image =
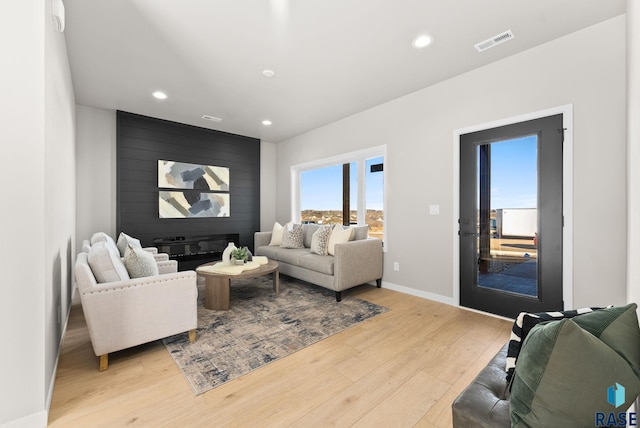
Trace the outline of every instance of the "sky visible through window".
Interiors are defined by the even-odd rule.
[[[305,171],[300,174],[301,198],[301,210],[342,210],[342,164],[334,166]],[[366,199],[367,209],[383,210],[383,172],[370,173],[371,164],[383,163],[383,157],[377,157],[366,161]],[[351,192],[351,210],[355,210],[357,206],[357,181],[356,162],[351,164],[351,176],[350,180]]]
[[[491,144],[491,209],[510,208],[537,208],[537,134],[525,137],[497,142]]]
[[[528,136],[491,143],[491,209],[510,208],[537,208],[538,200],[538,136],[533,134]],[[478,159],[478,171],[480,171],[480,159]],[[478,208],[481,202],[478,200]],[[478,192],[478,199],[481,193]]]

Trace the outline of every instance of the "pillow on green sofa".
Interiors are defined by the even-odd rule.
[[[640,381],[627,361],[607,344],[589,332],[580,327],[574,318],[540,324],[532,329],[522,347],[514,375],[510,400],[510,413],[512,425],[516,427],[535,426],[553,426],[574,427],[593,426],[596,412],[616,412],[626,410],[633,402],[640,391]],[[619,406],[618,410],[607,401],[609,387],[617,384],[624,386],[626,390],[624,405]],[[627,329],[625,323],[630,317],[619,316],[615,320],[603,321],[597,330],[604,334],[608,327]],[[610,333],[609,337],[618,336],[618,332]]]

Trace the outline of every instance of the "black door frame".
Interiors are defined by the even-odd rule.
[[[563,239],[563,267],[562,272],[564,309],[574,308],[573,297],[573,277],[572,273],[573,267],[573,104],[568,104],[549,109],[487,123],[480,124],[455,130],[453,134],[454,156],[454,193],[452,227],[453,244],[453,294],[452,303],[460,308],[460,243],[458,235],[460,212],[459,200],[460,196],[460,136],[466,134],[489,129],[559,114],[563,114],[564,142],[563,167],[563,214],[564,218]]]

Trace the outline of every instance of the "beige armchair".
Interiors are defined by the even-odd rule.
[[[108,354],[120,350],[188,331],[190,342],[195,341],[197,322],[197,296],[196,275],[194,271],[176,272],[177,264],[174,260],[157,261],[159,275],[131,279],[121,258],[105,242],[97,242],[85,252],[78,253],[75,265],[75,275],[79,293],[94,352],[99,358],[99,367],[101,372],[108,368]]]

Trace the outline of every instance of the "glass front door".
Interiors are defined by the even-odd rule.
[[[460,136],[460,305],[513,318],[521,311],[534,312],[559,310],[563,309],[562,292],[562,234],[563,222],[562,199],[562,114],[462,135]]]

